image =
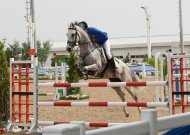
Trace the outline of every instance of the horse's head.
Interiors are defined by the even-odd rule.
[[[76,46],[80,39],[80,37],[79,33],[77,29],[78,25],[77,27],[76,23],[71,23],[68,28],[68,31],[66,35],[67,35],[67,47],[66,48],[68,52],[71,52],[75,46]]]
[[[73,23],[70,23],[69,28],[68,26],[67,39],[67,48],[66,46],[67,51],[71,52],[72,51],[74,47],[78,45],[79,47],[83,47],[79,45],[83,45],[88,43],[91,42],[89,36],[85,30],[79,26],[77,22]]]

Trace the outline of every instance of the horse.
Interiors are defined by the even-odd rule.
[[[114,57],[117,67],[117,71],[119,75],[118,78],[115,78],[111,64],[108,63],[102,49],[101,49],[99,45],[93,43],[87,32],[85,30],[78,26],[76,22],[74,24],[72,21],[68,27],[68,30],[66,35],[67,37],[67,44],[66,49],[68,52],[72,52],[75,46],[78,46],[79,52],[79,62],[77,70],[79,73],[88,76],[91,72],[91,75],[100,77],[105,79],[109,79],[112,82],[119,82],[117,81],[124,82],[130,82],[132,81],[137,82],[140,80],[139,78],[134,71],[130,70],[130,68],[122,61]],[[121,99],[122,102],[125,102],[125,94],[121,87],[112,87]],[[137,95],[133,90],[131,87],[125,86],[127,87],[124,87],[137,103],[138,99]],[[125,107],[123,107],[123,111],[124,111],[126,117],[130,116],[129,115],[129,114]],[[138,109],[140,113],[140,109],[138,108]]]

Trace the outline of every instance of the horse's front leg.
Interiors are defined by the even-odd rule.
[[[93,65],[84,66],[83,68],[85,72],[92,71],[96,73],[96,75],[99,70],[100,70],[97,64],[91,64]]]

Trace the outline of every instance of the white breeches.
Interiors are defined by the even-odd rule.
[[[109,60],[113,57],[112,56],[110,49],[110,43],[108,39],[104,44],[103,47],[105,48],[106,54]]]

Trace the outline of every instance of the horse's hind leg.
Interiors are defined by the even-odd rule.
[[[136,93],[129,87],[123,87],[126,89],[136,102],[138,101],[138,98]]]
[[[113,88],[117,94],[118,94],[121,99],[122,102],[125,102],[125,94],[121,89],[120,87],[113,87]],[[126,117],[129,117],[129,113],[127,111],[125,107],[123,107],[123,111],[124,111]]]
[[[134,90],[129,87],[124,87],[129,93],[135,101],[136,102],[138,102],[138,99],[137,94],[133,91]],[[141,112],[141,111],[140,107],[137,107],[139,112],[140,114]]]

